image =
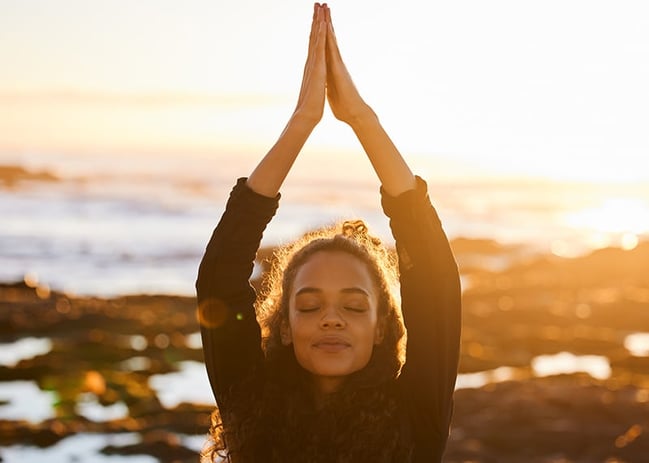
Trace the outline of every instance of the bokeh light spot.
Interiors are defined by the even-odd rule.
[[[639,403],[645,403],[649,402],[649,389],[638,389],[636,393],[635,400]]]
[[[228,307],[221,300],[213,298],[215,299],[209,299],[204,301],[199,305],[197,313],[199,323],[206,328],[216,328],[223,325],[226,321],[229,313]]]
[[[39,285],[36,289],[36,295],[41,299],[47,299],[51,296],[51,291],[49,285],[43,284],[45,285]]]
[[[37,287],[39,280],[38,275],[34,272],[29,272],[24,275],[24,282],[28,287],[33,288]]]
[[[622,435],[617,437],[614,445],[618,448],[622,448],[633,442],[638,437],[642,434],[642,428],[639,424],[634,424]]]
[[[106,382],[102,374],[97,371],[94,370],[90,371],[86,371],[83,384],[83,392],[91,392],[99,396],[106,392]]]
[[[66,314],[69,313],[71,309],[71,305],[69,299],[65,298],[61,298],[57,300],[56,305],[56,311],[62,314]]]
[[[514,305],[514,299],[510,296],[501,296],[498,300],[498,308],[502,311],[509,311],[513,309]]]
[[[148,345],[148,341],[147,340],[144,336],[140,335],[134,335],[129,338],[129,342],[131,347],[133,350],[142,351],[146,349]]]
[[[578,318],[583,320],[588,318],[591,316],[592,312],[590,305],[585,303],[581,303],[576,306],[575,313]]]
[[[649,356],[649,333],[633,333],[626,336],[624,342],[624,347],[634,356],[641,357],[645,357]]]
[[[621,241],[621,245],[622,249],[627,250],[631,250],[636,248],[639,242],[639,240],[636,234],[632,233],[626,233],[622,236]]]
[[[185,344],[188,348],[193,349],[201,349],[202,347],[202,341],[201,334],[200,332],[196,332],[185,336]]]
[[[573,246],[569,243],[565,241],[561,240],[553,240],[550,245],[551,253],[559,257],[569,258],[576,257],[580,251],[578,247]]]
[[[584,372],[597,379],[608,379],[611,375],[611,368],[608,359],[603,356],[590,355],[582,356],[577,356],[568,352],[561,352],[555,355],[543,355],[535,357],[532,361],[532,368],[536,376],[540,377],[564,374],[572,374],[578,372]]]
[[[154,339],[154,343],[156,347],[160,349],[164,349],[168,347],[170,343],[169,335],[168,337],[165,333],[161,333],[157,335],[156,335]]]

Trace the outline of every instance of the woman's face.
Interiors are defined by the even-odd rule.
[[[338,251],[321,251],[315,253],[298,270],[290,292],[288,322],[282,326],[282,341],[286,346],[292,343],[298,363],[312,375],[321,392],[330,393],[339,386],[346,376],[365,367],[369,361],[375,344],[382,341],[382,324],[378,322],[378,291],[365,264],[358,258],[347,253]]]

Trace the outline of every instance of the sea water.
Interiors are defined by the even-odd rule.
[[[12,184],[0,182],[0,281],[27,280],[42,287],[79,294],[112,295],[132,293],[193,294],[197,268],[206,244],[222,212],[229,193],[237,177],[248,175],[257,160],[250,156],[131,156],[102,154],[0,153],[0,164],[22,166],[32,171],[45,170],[55,175],[59,181],[23,181]],[[418,157],[413,169],[428,181],[430,195],[450,239],[461,237],[491,239],[505,245],[517,245],[527,253],[552,253],[569,256],[582,254],[603,246],[633,247],[649,233],[649,185],[597,185],[554,183],[547,181],[452,179],[427,168],[426,158]],[[363,218],[376,235],[392,243],[388,222],[381,212],[377,180],[369,165],[346,164],[338,158],[333,164],[299,163],[283,185],[279,211],[265,232],[262,246],[288,242],[311,228],[347,218]],[[499,267],[509,263],[493,261]]]

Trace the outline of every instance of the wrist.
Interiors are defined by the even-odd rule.
[[[320,119],[304,113],[304,112],[298,111],[294,112],[289,121],[287,125],[287,129],[292,130],[303,132],[308,135],[310,134],[317,125],[319,123]]]
[[[368,127],[374,126],[379,123],[378,117],[370,107],[366,106],[365,108],[352,116],[347,122],[354,131],[357,132]]]

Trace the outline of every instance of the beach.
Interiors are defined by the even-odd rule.
[[[444,462],[649,462],[649,242],[640,242],[634,249],[606,248],[574,259],[542,255],[498,271],[479,266],[481,255],[485,263],[511,250],[492,241],[459,239],[452,241],[464,283],[462,351],[452,430]],[[194,297],[147,294],[114,297],[70,296],[30,281],[0,285],[0,343],[18,350],[21,342],[33,345],[11,362],[5,358],[0,370],[0,455],[3,461],[96,461],[171,462],[195,462],[205,436],[213,404],[203,367]],[[27,399],[30,388],[47,397],[44,415],[28,417],[8,410],[35,409],[39,399]],[[22,387],[20,395],[8,392],[12,384]],[[271,249],[260,251],[260,267]]]
[[[201,256],[235,179],[250,169],[245,160],[229,165],[226,157],[190,162],[176,157],[115,162],[111,156],[37,155],[9,158],[0,171],[0,317],[0,462],[195,462],[203,444],[214,403],[204,367],[193,286]],[[509,182],[457,183],[426,175],[430,196],[440,215],[458,261],[463,289],[463,332],[454,416],[445,462],[633,463],[649,461],[649,231],[647,185],[598,185]],[[283,190],[280,210],[265,234],[252,278],[257,286],[274,247],[295,238],[308,229],[343,218],[362,217],[389,247],[393,241],[380,207],[376,179],[362,175],[327,177],[314,183],[310,171],[298,168]]]

